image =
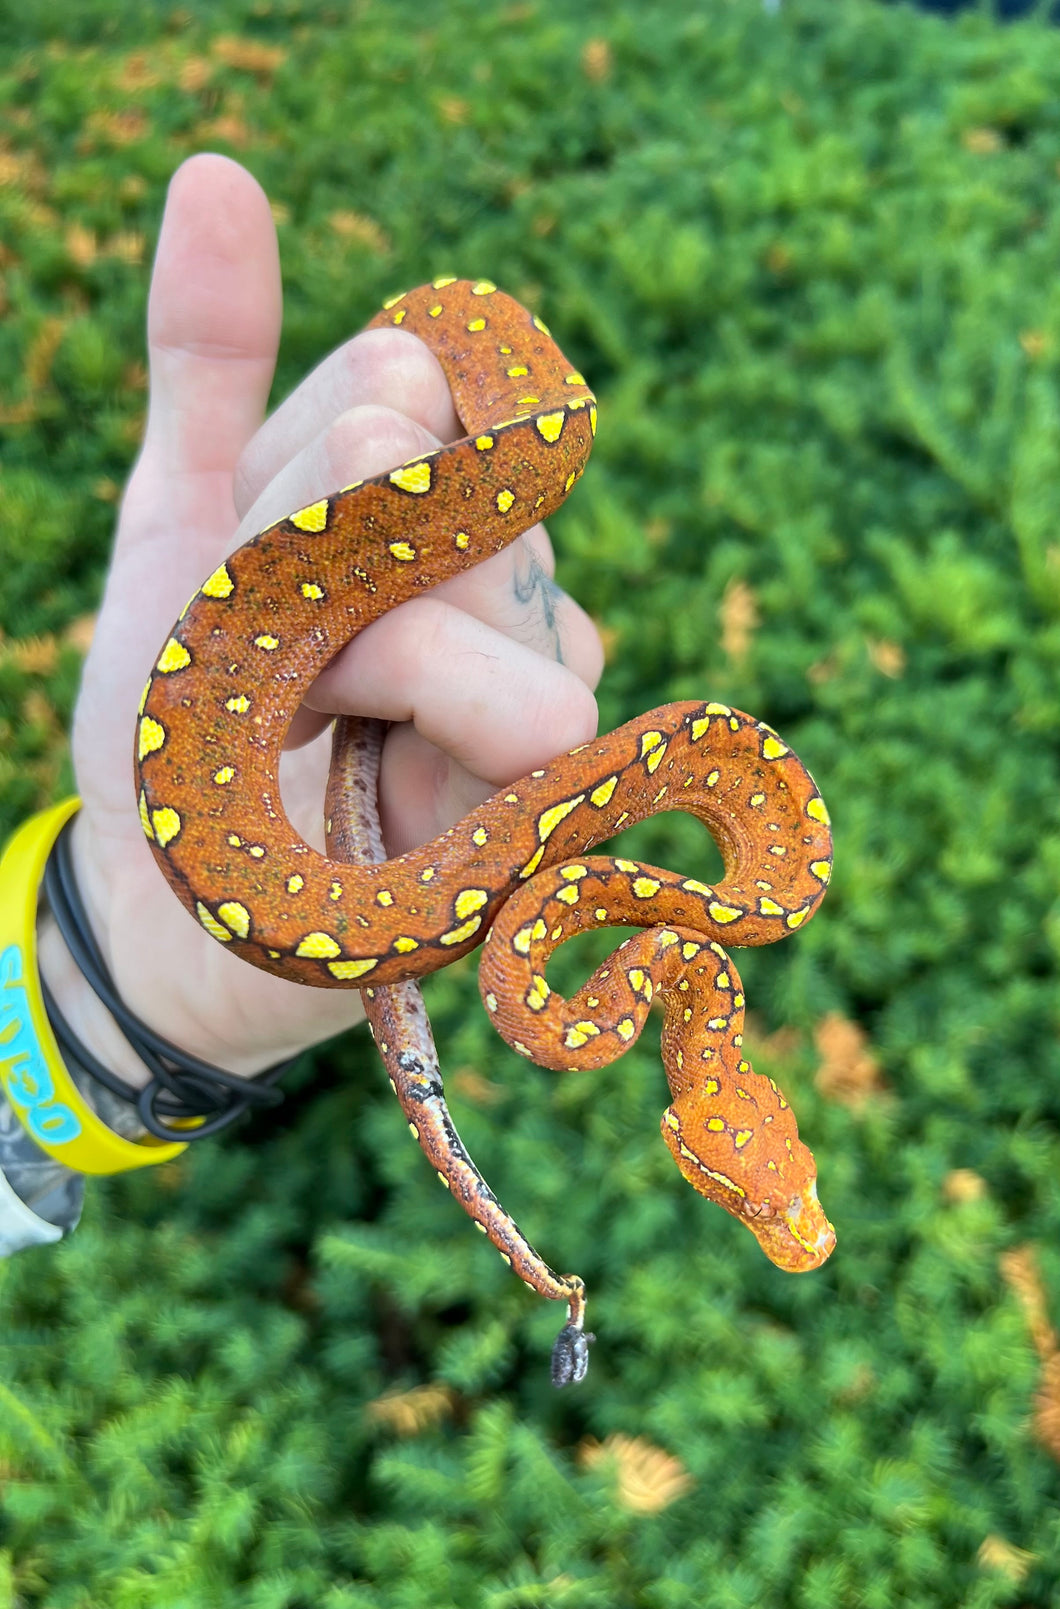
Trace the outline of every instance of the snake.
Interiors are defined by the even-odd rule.
[[[166,881],[200,928],[233,954],[273,975],[313,987],[359,989],[378,1051],[411,1131],[444,1184],[529,1288],[568,1307],[551,1356],[556,1386],[584,1378],[589,1359],[584,1280],[555,1273],[527,1241],[466,1152],[446,1104],[438,1058],[417,980],[482,946],[478,983],[488,1018],[518,1055],[560,1072],[602,1069],[636,1042],[654,1002],[662,1007],[661,1055],[671,1097],[660,1132],[686,1182],[748,1227],[775,1266],[798,1273],[821,1266],[836,1240],[816,1192],[816,1165],[778,1083],[754,1070],[743,1049],[744,992],[727,947],[765,945],[800,931],[824,898],[833,865],[829,814],[811,774],[771,725],[717,700],[679,701],[651,710],[503,788],[430,843],[389,859],[380,835],[376,787],[384,723],[341,717],[334,725],[322,853],[289,822],[280,797],[279,762],[288,728],[310,684],[348,641],[387,610],[498,552],[561,505],[584,471],[597,429],[596,397],[540,319],[489,281],[444,276],[386,301],[366,328],[400,328],[422,339],[442,367],[465,437],[320,498],[274,522],[225,558],[194,593],[156,655],[135,722],[135,784],[140,823]],[[700,819],[722,852],[723,876],[715,884],[593,850],[651,814],[678,808]],[[580,933],[615,925],[636,929],[568,1000],[545,979],[552,950]]]

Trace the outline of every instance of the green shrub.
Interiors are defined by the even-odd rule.
[[[142,326],[150,255],[168,175],[190,151],[222,147],[250,166],[276,203],[289,304],[277,394],[366,318],[384,294],[442,271],[488,275],[537,307],[601,393],[601,431],[592,467],[554,526],[562,581],[606,627],[611,656],[600,699],[605,727],[668,699],[707,693],[775,723],[815,771],[837,823],[836,883],[819,919],[792,945],[743,957],[757,1065],[784,1080],[815,1152],[840,1248],[822,1273],[793,1281],[678,1180],[656,1135],[665,1086],[649,1043],[602,1076],[558,1080],[509,1056],[481,1017],[472,966],[459,963],[427,989],[459,1119],[473,1155],[547,1257],[587,1278],[598,1342],[586,1385],[557,1397],[544,1369],[555,1321],[439,1197],[360,1033],[311,1057],[282,1109],[148,1177],[92,1186],[83,1225],[67,1243],[4,1264],[0,1437],[7,1514],[0,1603],[44,1609],[375,1609],[637,1606],[641,1609],[979,1609],[1053,1604],[1060,1567],[1056,1517],[1059,1400],[1044,1398],[1026,1308],[1060,1323],[1060,991],[1060,402],[1060,35],[1032,21],[1002,28],[981,12],[950,23],[903,6],[788,0],[774,17],[755,0],[604,0],[589,9],[450,0],[59,4],[0,8],[0,428],[0,808],[6,827],[59,790],[81,618],[99,596],[117,498],[143,423]],[[638,853],[697,870],[701,832],[668,815],[629,835]]]

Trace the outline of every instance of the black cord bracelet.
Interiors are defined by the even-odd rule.
[[[284,1097],[274,1085],[299,1059],[291,1058],[248,1080],[214,1066],[179,1049],[137,1018],[122,1002],[93,934],[73,870],[68,823],[56,840],[45,868],[43,883],[49,907],[74,962],[153,1077],[139,1090],[103,1065],[88,1048],[80,1044],[42,978],[44,1004],[64,1061],[134,1106],[145,1129],[158,1139],[188,1141],[214,1134],[251,1109],[278,1105]],[[189,1118],[204,1119],[190,1129],[181,1125]]]

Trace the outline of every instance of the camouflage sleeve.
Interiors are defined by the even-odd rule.
[[[29,1245],[53,1243],[72,1231],[80,1220],[84,1194],[84,1175],[71,1170],[41,1149],[20,1121],[0,1087],[0,1257],[7,1257]],[[98,1085],[74,1076],[84,1098],[102,1120],[127,1139],[137,1140],[145,1133],[132,1106]]]

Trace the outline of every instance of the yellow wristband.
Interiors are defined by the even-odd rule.
[[[167,1142],[148,1137],[142,1143],[130,1142],[107,1127],[88,1105],[64,1064],[45,1011],[38,974],[36,932],[39,887],[50,851],[61,829],[81,805],[76,796],[29,819],[14,835],[0,859],[0,1080],[18,1118],[40,1148],[71,1169],[85,1174],[105,1175],[166,1161],[186,1150],[186,1142]]]

